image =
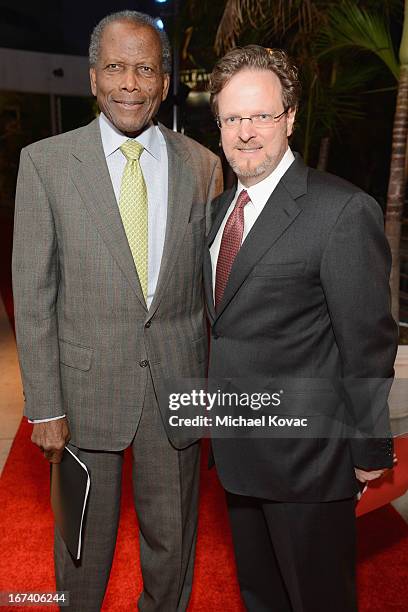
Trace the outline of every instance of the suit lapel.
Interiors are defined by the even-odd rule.
[[[296,201],[296,199],[307,192],[307,177],[308,171],[301,158],[295,153],[295,160],[278,184],[245,240],[235,259],[222,300],[215,318],[220,316],[232,299],[255,265],[295,220],[302,210]]]
[[[220,226],[234,197],[236,189],[235,186],[222,194],[219,201],[219,209],[206,241],[206,247],[204,251],[204,257],[203,278],[205,294],[209,315],[212,320],[216,317],[213,294],[213,286],[212,265],[210,253],[210,247],[218,232]]]
[[[160,124],[160,129],[166,141],[168,160],[168,203],[165,241],[157,285],[153,300],[149,310],[149,319],[156,311],[163,296],[168,282],[179,253],[190,215],[194,190],[194,177],[190,165],[186,162],[190,156],[189,151],[180,142],[178,137],[170,130]]]
[[[210,247],[217,234],[218,230],[233,199],[236,191],[236,185],[230,189],[225,191],[220,197],[218,206],[219,208],[218,212],[216,212],[214,222],[208,235],[207,239],[207,243],[209,247]]]
[[[77,147],[73,152],[72,177],[84,204],[87,208],[94,221],[95,225],[111,253],[124,274],[142,306],[146,309],[145,301],[122,222],[118,206],[113,189],[102,145],[99,127],[99,122],[97,119],[85,127],[77,143]]]

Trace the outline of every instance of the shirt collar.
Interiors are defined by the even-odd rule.
[[[106,158],[115,153],[124,142],[130,139],[118,130],[106,117],[103,113],[100,113],[99,118],[99,123],[103,148],[104,152]],[[160,150],[160,144],[158,131],[158,127],[151,123],[144,131],[135,138],[139,143],[143,145],[144,149],[157,160],[160,161],[161,157]]]
[[[236,195],[240,193],[242,190],[246,190],[255,208],[259,211],[263,208],[265,204],[281,179],[295,159],[294,155],[289,146],[275,169],[264,179],[258,183],[250,187],[246,187],[238,180]]]

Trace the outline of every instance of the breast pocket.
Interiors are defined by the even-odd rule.
[[[200,232],[203,233],[205,229],[205,221],[206,221],[205,217],[203,217],[199,219],[194,219],[189,222],[187,226],[187,232],[194,233]]]
[[[186,229],[183,242],[181,247],[180,258],[182,265],[188,265],[193,266],[196,271],[201,264],[205,241],[205,217],[187,223]]]
[[[261,263],[255,266],[252,273],[252,276],[257,277],[266,277],[277,278],[294,277],[303,276],[305,269],[305,262],[291,262],[287,263]]]

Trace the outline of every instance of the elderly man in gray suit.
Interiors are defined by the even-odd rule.
[[[155,383],[172,376],[204,377],[206,368],[207,342],[203,305],[202,268],[204,237],[210,221],[210,202],[221,191],[222,175],[218,158],[193,141],[152,122],[169,89],[170,53],[167,37],[146,14],[126,10],[104,18],[93,31],[90,47],[90,74],[92,91],[102,112],[98,119],[82,128],[31,145],[22,151],[17,190],[13,261],[16,331],[26,401],[25,414],[34,423],[32,439],[50,462],[58,462],[69,439],[72,450],[90,469],[92,479],[81,561],[74,562],[57,532],[55,538],[57,589],[70,592],[70,610],[99,611],[102,605],[113,557],[119,515],[123,450],[132,447],[134,500],[140,528],[140,551],[144,588],[138,603],[140,611],[186,610],[191,589],[196,531],[199,445],[166,436],[155,394]]]

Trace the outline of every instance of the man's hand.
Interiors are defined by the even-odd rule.
[[[35,423],[32,432],[31,441],[40,448],[43,453],[45,458],[52,463],[59,463],[61,460],[64,448],[70,439],[70,431],[66,417],[41,423]]]
[[[366,471],[359,468],[355,468],[355,473],[357,480],[358,480],[362,483],[366,483],[370,481],[374,480],[382,476],[386,470],[387,469],[382,469],[376,470]]]
[[[368,471],[355,467],[355,473],[356,477],[361,483],[365,484],[382,476],[389,468],[374,470]],[[395,452],[393,456],[393,461],[394,465],[398,462]]]

